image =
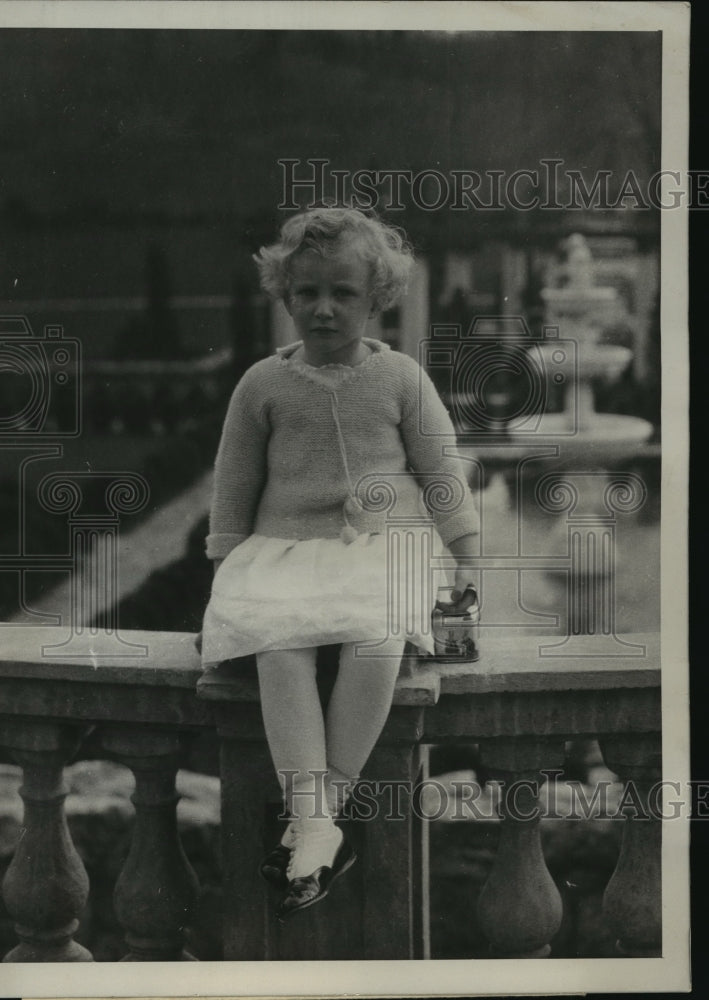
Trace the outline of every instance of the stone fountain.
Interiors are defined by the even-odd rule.
[[[476,466],[475,479],[484,487],[496,470],[504,469],[512,546],[501,558],[487,552],[482,538],[481,573],[491,579],[481,581],[483,599],[496,584],[494,574],[504,571],[542,570],[558,596],[556,607],[567,607],[562,639],[539,647],[540,656],[643,655],[642,647],[616,635],[615,619],[616,515],[635,512],[645,500],[645,487],[639,476],[623,470],[652,434],[652,424],[634,416],[596,412],[593,380],[617,381],[633,360],[630,348],[603,342],[604,329],[623,314],[616,288],[595,286],[591,253],[584,237],[575,234],[567,239],[560,286],[544,288],[545,320],[542,340],[533,340],[527,329],[507,342],[516,343],[515,374],[528,382],[530,406],[520,408],[500,425],[488,420],[492,393],[485,397],[481,387],[493,384],[511,349],[497,346],[505,339],[504,325],[494,343],[492,328],[478,322],[464,340],[467,348],[457,370],[472,373],[451,403],[459,434],[458,453]],[[498,625],[512,628],[543,627],[545,616],[529,609],[520,592],[515,599],[508,580],[483,609],[482,622],[489,622],[497,603],[506,602],[508,617]],[[548,402],[561,396],[563,403],[553,411]],[[541,528],[546,534],[542,543],[537,535]],[[484,521],[486,498],[481,494]]]
[[[563,385],[564,406],[561,413],[542,412],[538,430],[539,437],[564,437],[559,457],[563,463],[585,468],[598,466],[607,468],[633,456],[652,433],[652,426],[647,420],[627,415],[598,413],[595,408],[592,383],[596,378],[615,382],[632,361],[632,351],[624,346],[601,343],[602,329],[620,313],[616,288],[594,285],[592,256],[583,235],[575,234],[567,239],[567,258],[564,270],[565,284],[560,287],[548,287],[542,290],[546,330],[558,327],[560,340],[549,338],[531,348],[536,358],[541,358],[543,371],[553,373],[553,378]]]

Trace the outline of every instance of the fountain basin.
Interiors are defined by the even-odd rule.
[[[514,433],[493,435],[463,435],[456,448],[462,458],[488,460],[497,465],[513,465],[526,458],[533,459],[528,466],[530,473],[539,474],[540,466],[547,465],[554,468],[575,469],[602,468],[615,467],[636,457],[653,432],[653,425],[644,419],[626,415],[594,413],[592,425],[574,428],[573,417],[567,413],[549,413],[540,416],[538,426],[534,433]],[[551,445],[557,445],[557,454],[532,458],[536,452]]]

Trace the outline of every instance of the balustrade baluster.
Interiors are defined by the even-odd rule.
[[[127,729],[106,729],[102,738],[104,748],[133,771],[136,785],[132,800],[135,806],[136,816],[130,851],[114,890],[114,902],[117,918],[124,929],[129,951],[122,961],[166,961],[195,960],[183,949],[186,927],[198,890],[197,878],[184,853],[178,833],[176,811],[179,796],[176,791],[175,780],[178,767],[179,740],[175,734]]]
[[[616,949],[620,955],[631,957],[660,957],[662,942],[661,865],[662,826],[658,810],[662,803],[651,795],[651,789],[661,778],[661,754],[659,734],[632,737],[613,737],[600,741],[607,766],[627,782],[624,799],[627,804],[621,849],[615,870],[606,888],[603,901],[603,913],[616,936]]]
[[[14,758],[23,769],[23,783],[19,791],[25,805],[22,832],[13,859],[4,877],[2,890],[6,907],[14,921],[20,943],[5,956],[4,962],[63,962],[92,961],[91,953],[72,939],[88,897],[89,883],[87,873],[71,839],[64,810],[67,789],[63,776],[63,767],[79,748],[84,730],[40,721],[24,720],[20,723],[8,720],[0,723],[0,743],[12,749]]]
[[[478,920],[495,957],[545,958],[551,953],[550,942],[561,926],[562,904],[559,892],[546,866],[541,847],[536,787],[540,784],[540,769],[560,766],[563,760],[562,748],[547,741],[520,739],[514,741],[492,740],[481,743],[482,754],[495,780],[501,781],[501,819],[499,843],[491,871],[478,900]]]
[[[232,704],[217,704],[218,731],[221,743],[221,802],[224,905],[224,958],[234,961],[249,961],[281,957],[277,952],[277,933],[273,892],[259,875],[258,866],[266,851],[272,849],[273,841],[264,842],[265,802],[270,791],[276,801],[281,795],[266,743],[258,706]]]
[[[402,726],[402,743],[387,743],[385,738],[373,750],[366,772],[369,779],[381,783],[381,791],[376,796],[376,815],[364,824],[365,847],[361,861],[364,891],[363,926],[365,955],[371,959],[430,958],[430,935],[428,908],[428,884],[428,861],[426,824],[413,809],[411,790],[420,779],[422,762],[420,750],[412,737],[405,743],[406,729]],[[414,709],[408,728],[414,732],[416,713]],[[403,721],[410,710],[399,709]]]

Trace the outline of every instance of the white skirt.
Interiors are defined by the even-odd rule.
[[[298,648],[346,642],[379,643],[391,637],[409,641],[425,652],[433,653],[431,617],[437,587],[453,582],[437,557],[449,555],[433,525],[403,528],[392,535],[362,533],[349,545],[337,538],[298,540],[253,535],[231,551],[217,571],[203,622],[202,643],[202,667],[209,670],[222,661],[268,650]]]

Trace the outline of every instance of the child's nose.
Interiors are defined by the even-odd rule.
[[[316,305],[316,315],[331,315],[333,311],[333,305],[331,297],[328,295],[321,295],[318,299]]]

